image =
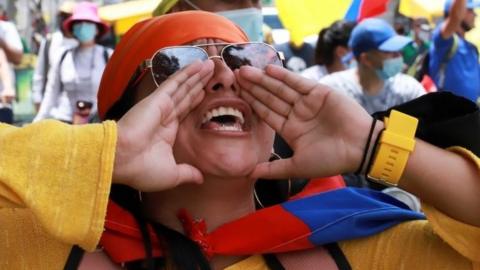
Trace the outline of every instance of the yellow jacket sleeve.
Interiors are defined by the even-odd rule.
[[[110,189],[116,141],[116,126],[114,122],[79,126],[72,126],[55,121],[47,120],[21,128],[0,124],[0,211],[9,212],[15,210],[7,208],[27,208],[36,222],[40,224],[45,233],[63,243],[70,244],[76,244],[89,251],[95,249],[102,233]],[[25,215],[24,209],[17,209],[18,217]],[[6,238],[0,240],[9,242],[7,233]],[[15,239],[10,239],[10,243],[14,243]]]

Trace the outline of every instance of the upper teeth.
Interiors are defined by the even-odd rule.
[[[203,124],[209,121],[214,117],[229,115],[232,116],[239,118],[240,124],[244,124],[244,118],[242,113],[237,109],[230,107],[218,107],[207,112],[203,118],[202,123]]]

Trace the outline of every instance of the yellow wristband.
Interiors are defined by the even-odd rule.
[[[410,153],[414,150],[415,142],[414,138],[418,123],[417,119],[406,114],[393,110],[392,110],[389,117],[384,119],[385,125],[385,129],[382,133],[379,142],[379,148],[374,159],[374,162],[368,176],[372,181],[391,186],[395,186],[400,179],[406,166]]]

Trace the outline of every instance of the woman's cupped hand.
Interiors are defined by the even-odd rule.
[[[285,139],[294,152],[292,158],[278,160],[259,164],[251,174],[251,178],[275,178],[304,177],[308,178],[330,176],[342,173],[353,172],[359,167],[367,139],[372,118],[363,108],[352,99],[314,81],[310,80],[281,67],[270,65],[265,71],[251,67],[245,66],[235,72],[241,87],[241,96],[250,104],[257,115]]]

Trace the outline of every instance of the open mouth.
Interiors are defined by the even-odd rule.
[[[203,116],[202,123],[201,129],[205,129],[220,131],[243,132],[245,122],[243,113],[239,110],[237,108],[221,106],[210,110]]]

